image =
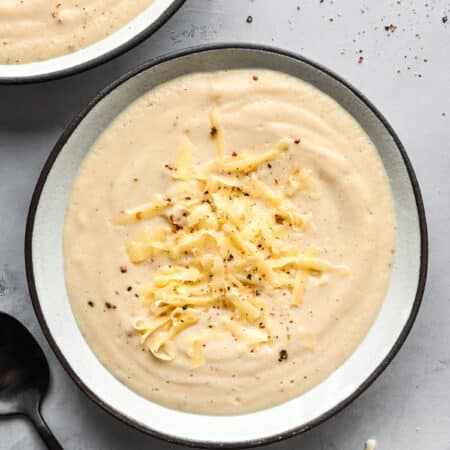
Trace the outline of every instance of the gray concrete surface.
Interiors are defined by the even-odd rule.
[[[400,353],[380,378],[356,401],[333,419],[306,434],[270,447],[275,450],[361,450],[367,437],[377,437],[379,450],[450,450],[450,284],[449,280],[450,186],[450,2],[446,0],[333,0],[188,0],[179,12],[160,30],[135,49],[107,64],[82,74],[58,81],[36,85],[0,87],[0,309],[16,316],[30,329],[42,345],[51,365],[53,383],[43,409],[46,418],[66,449],[94,450],[145,449],[150,448],[167,449],[175,447],[148,437],[120,423],[88,400],[70,380],[47,345],[30,304],[24,272],[23,244],[25,219],[30,198],[41,168],[51,148],[69,120],[99,90],[127,70],[156,55],[205,42],[242,41],[275,45],[295,51],[327,66],[347,79],[368,96],[388,118],[405,145],[421,183],[429,223],[430,243],[430,270],[424,302],[413,331]],[[0,450],[44,449],[38,437],[26,420],[17,418],[0,422]],[[384,30],[390,23],[398,27],[393,31]],[[253,16],[253,24],[245,22],[248,15]],[[449,14],[449,21],[445,24],[441,18]]]

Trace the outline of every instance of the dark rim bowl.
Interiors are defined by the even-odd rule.
[[[49,59],[44,61],[14,65],[0,64],[0,84],[19,84],[34,83],[61,78],[84,71],[108,61],[134,47],[156,31],[181,7],[185,0],[156,0],[153,4],[136,17],[108,36],[72,53]]]
[[[388,122],[366,97],[333,72],[300,56],[283,50],[256,45],[226,44],[195,47],[155,59],[129,72],[97,95],[66,129],[53,149],[38,180],[30,206],[26,230],[25,247],[26,270],[32,302],[46,338],[66,371],[86,395],[115,417],[139,430],[167,441],[192,446],[211,448],[251,447],[276,442],[309,430],[333,416],[352,402],[381,374],[397,353],[408,336],[421,304],[427,274],[427,229],[423,202],[415,174],[401,142]],[[62,241],[65,207],[76,172],[85,154],[100,133],[116,115],[132,101],[156,85],[180,75],[193,72],[240,68],[272,68],[289,73],[311,83],[335,99],[355,117],[375,143],[385,166],[393,191],[398,227],[398,242],[391,283],[383,306],[367,336],[350,358],[326,380],[304,395],[276,407],[246,415],[226,417],[192,415],[168,409],[142,398],[117,381],[97,360],[82,337],[72,315],[64,283]],[[137,412],[138,404],[147,412],[144,417]],[[84,373],[87,365],[91,372]]]

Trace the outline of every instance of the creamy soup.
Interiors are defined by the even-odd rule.
[[[59,1],[39,0],[1,0],[0,5],[0,64],[19,64],[45,60],[81,49],[107,36],[127,23],[151,4],[154,0],[63,0]]]
[[[151,90],[124,110],[100,136],[80,168],[67,210],[64,247],[66,283],[73,311],[84,337],[103,365],[125,384],[148,399],[176,409],[207,414],[238,414],[273,406],[306,392],[326,378],[350,356],[370,329],[386,294],[395,247],[395,221],[392,197],[384,168],[373,143],[352,116],[331,98],[304,81],[276,72],[256,69],[193,74],[169,82]]]

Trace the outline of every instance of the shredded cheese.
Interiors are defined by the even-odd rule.
[[[192,146],[191,141],[184,134],[180,140],[180,141],[177,153],[175,167],[175,172],[174,177],[178,180],[189,180],[192,175]]]
[[[158,269],[149,283],[141,290],[142,304],[148,315],[134,321],[134,328],[141,336],[141,341],[155,357],[163,361],[172,361],[178,353],[173,339],[188,328],[199,324],[211,307],[227,310],[222,321],[223,332],[229,332],[239,343],[256,351],[260,345],[269,343],[272,338],[266,316],[267,305],[275,291],[282,291],[290,304],[300,306],[303,302],[310,278],[326,277],[325,272],[348,273],[348,268],[325,261],[319,247],[299,248],[299,236],[307,230],[312,220],[311,214],[300,209],[290,198],[298,192],[313,187],[311,171],[294,166],[284,185],[269,186],[261,177],[262,166],[288,153],[290,142],[284,140],[267,152],[227,155],[222,127],[216,110],[210,113],[211,137],[215,140],[216,160],[194,166],[192,162],[193,144],[186,135],[181,137],[172,174],[174,185],[165,198],[159,194],[152,202],[120,212],[114,223],[118,225],[126,225],[157,217],[164,219],[165,225],[158,227],[149,227],[127,245],[126,250],[132,263],[139,264],[151,258],[164,257],[171,262]],[[204,364],[203,345],[214,334],[200,329],[187,352],[194,369]],[[307,349],[315,349],[315,337],[299,329],[299,337]]]

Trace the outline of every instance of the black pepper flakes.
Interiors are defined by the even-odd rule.
[[[105,302],[105,305],[107,309],[116,309],[117,307],[117,306],[112,304],[109,302]]]
[[[387,25],[384,27],[385,31],[392,32],[394,32],[397,28],[397,26],[391,23],[390,25]]]
[[[253,22],[253,17],[249,15],[246,20],[246,22],[250,24],[251,23]]]
[[[288,352],[284,349],[279,352],[279,357],[278,361],[280,362],[284,360],[287,360],[288,358]]]
[[[217,128],[213,126],[212,128],[211,126],[210,135],[211,137],[215,137],[216,136],[218,132]]]
[[[88,301],[88,305],[91,307],[94,307],[94,303],[92,301]]]
[[[442,23],[444,23],[444,24],[448,22],[448,16],[443,16],[442,19]]]
[[[120,269],[121,273],[127,273],[127,267],[123,266],[120,266]]]

